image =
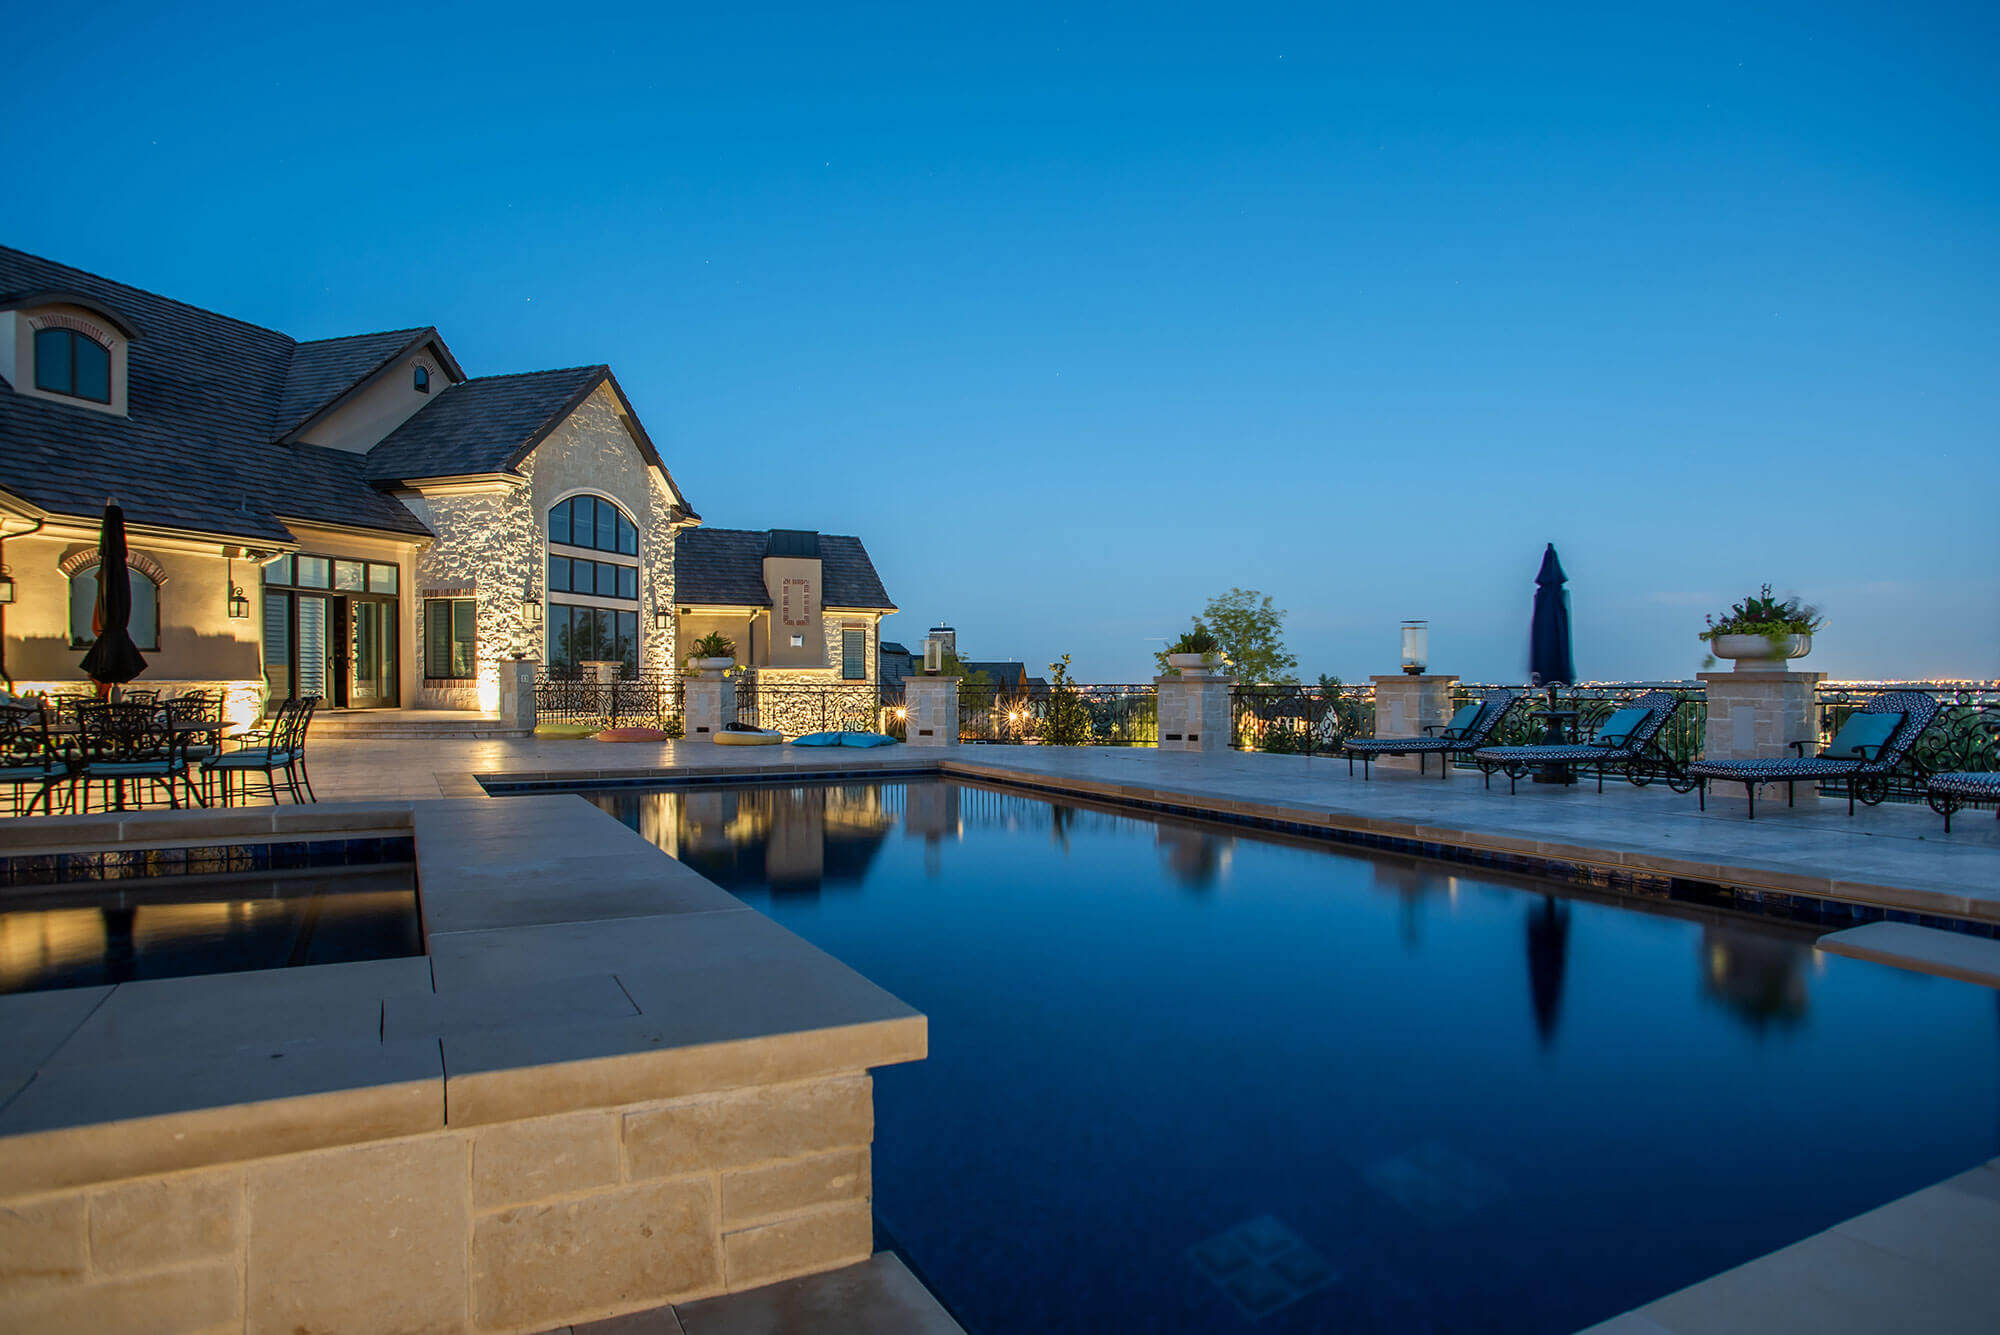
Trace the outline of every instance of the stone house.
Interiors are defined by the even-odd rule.
[[[142,684],[167,690],[221,688],[238,718],[292,696],[319,695],[330,707],[493,709],[500,661],[540,657],[555,676],[609,661],[629,677],[677,672],[681,636],[723,611],[762,631],[764,653],[746,658],[795,681],[841,681],[857,631],[873,683],[875,625],[891,605],[858,538],[704,529],[608,365],[470,378],[434,327],[305,341],[0,246],[0,563],[0,664],[18,689],[81,690],[103,505],[116,498],[127,518],[134,565],[134,636],[150,663]],[[745,604],[744,569],[776,578]],[[676,566],[688,560],[697,583],[684,591]]]

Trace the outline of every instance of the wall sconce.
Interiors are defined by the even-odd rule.
[[[1428,656],[1428,623],[1424,620],[1407,620],[1402,623],[1401,634],[1401,657],[1402,671],[1409,675],[1421,675],[1426,671]]]
[[[249,618],[250,602],[243,588],[235,582],[233,572],[234,548],[228,558],[228,581],[227,614],[230,619],[240,620]]]
[[[14,580],[4,567],[0,567],[0,605],[8,605],[14,603],[15,591]]]
[[[521,613],[523,624],[531,628],[541,625],[543,614],[543,609],[540,601],[532,597],[525,597],[522,602]]]
[[[665,608],[656,608],[654,615],[654,622],[656,629],[664,631],[668,629],[670,624],[670,614]]]

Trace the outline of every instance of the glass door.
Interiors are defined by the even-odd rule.
[[[335,703],[331,697],[330,648],[328,599],[322,596],[298,595],[296,604],[297,630],[294,644],[296,697],[319,697],[328,705]]]
[[[348,669],[347,705],[352,708],[378,708],[395,706],[398,696],[396,603],[362,598],[349,598],[348,603],[347,665]]]

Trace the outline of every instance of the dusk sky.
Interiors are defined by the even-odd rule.
[[[1702,615],[1767,583],[1822,605],[1828,621],[1806,666],[1844,677],[2000,676],[2000,9],[1992,5],[1512,6],[1404,6],[635,8],[10,6],[0,241],[307,339],[434,323],[472,375],[609,361],[692,504],[714,526],[813,528],[862,536],[901,611],[884,632],[914,645],[934,619],[954,622],[969,656],[1045,662],[1069,651],[1083,681],[1137,681],[1206,597],[1240,584],[1276,597],[1304,675],[1394,672],[1400,619],[1432,621],[1432,670],[1519,681],[1541,546],[1553,539],[1570,574],[1579,671],[1588,678],[1685,677],[1700,667]]]

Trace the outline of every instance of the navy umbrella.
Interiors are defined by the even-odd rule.
[[[146,670],[147,664],[129,633],[132,600],[126,532],[122,509],[113,501],[106,502],[100,537],[97,597],[92,625],[96,637],[80,666],[104,691],[130,681]]]
[[[1533,609],[1529,663],[1529,680],[1532,685],[1548,687],[1558,684],[1573,684],[1576,680],[1573,656],[1565,575],[1552,543],[1547,545],[1539,574]]]

